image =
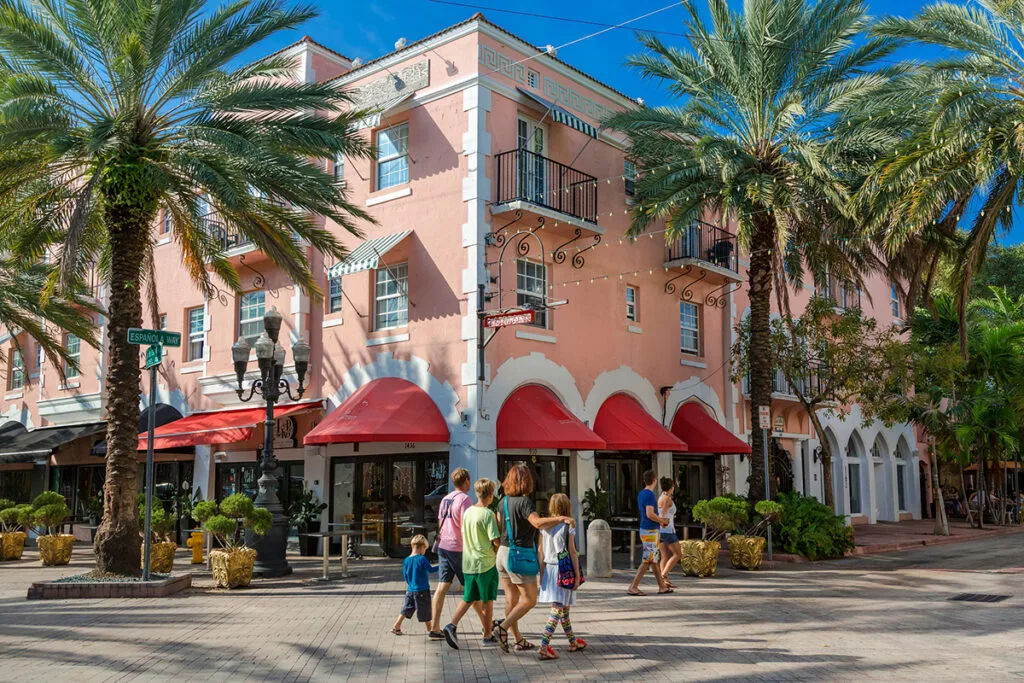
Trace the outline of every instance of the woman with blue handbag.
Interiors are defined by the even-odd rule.
[[[533,499],[534,481],[529,469],[524,464],[516,464],[509,471],[502,485],[505,496],[498,504],[498,522],[502,536],[496,560],[500,583],[505,595],[506,619],[494,622],[494,631],[503,652],[510,652],[509,631],[513,636],[516,651],[527,651],[537,647],[522,637],[517,624],[537,603],[540,571],[537,548],[538,530],[550,528],[563,523],[574,526],[576,521],[570,517],[558,517],[542,518],[536,511]]]

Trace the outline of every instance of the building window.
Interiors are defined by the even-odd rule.
[[[856,515],[862,513],[860,481],[860,464],[851,462],[848,466],[850,509],[850,513]]]
[[[76,367],[80,361],[80,339],[74,334],[69,333],[65,336],[64,347],[69,361],[65,363],[64,374],[67,379],[78,377],[80,373],[78,368],[72,366],[72,361]]]
[[[24,386],[24,363],[23,354],[20,349],[12,349],[10,356],[10,366],[8,387],[10,391],[20,389]]]
[[[696,355],[700,355],[700,330],[699,326],[700,318],[700,313],[698,305],[686,302],[680,302],[680,339],[682,352]]]
[[[379,131],[377,135],[377,184],[376,189],[380,190],[408,182],[408,124],[407,123]]]
[[[890,297],[891,313],[894,318],[901,318],[900,307],[900,303],[898,289],[896,283],[890,283]]]
[[[408,278],[408,264],[403,264],[380,268],[376,271],[375,290],[375,329],[385,329],[401,327],[408,324],[408,296],[407,292]]]
[[[629,160],[624,160],[624,186],[626,197],[635,197],[636,173],[636,168],[635,163]]]
[[[333,168],[333,178],[336,183],[340,183],[344,181],[345,171],[345,163],[343,154],[339,153],[334,159]]]
[[[529,88],[539,89],[540,85],[540,78],[539,74],[536,70],[529,69],[527,73],[527,83]]]
[[[203,307],[188,309],[187,315],[188,323],[188,339],[187,360],[190,361],[202,360],[204,358],[205,332],[205,311]]]
[[[626,316],[627,320],[635,322],[637,319],[637,289],[632,286],[627,286],[625,290],[626,308]]]
[[[45,353],[43,348],[41,344],[37,344],[37,362],[36,366],[40,371],[44,362]]]
[[[899,511],[907,511],[906,498],[906,464],[902,459],[898,459],[896,471],[897,479],[898,507]]]
[[[167,330],[167,315],[162,313],[159,317],[159,330]]]
[[[171,232],[173,224],[173,218],[171,213],[168,209],[164,209],[163,214],[163,219],[161,222],[161,233],[166,234]]]
[[[246,339],[251,348],[264,330],[263,319],[265,312],[265,291],[253,291],[242,295],[239,301],[239,336]]]
[[[546,328],[547,324],[545,305],[547,288],[546,281],[546,266],[541,263],[521,259],[517,261],[517,306],[524,308],[532,308],[535,312],[535,320],[533,325]]]
[[[342,279],[340,275],[329,279],[329,286],[328,309],[328,313],[336,313],[342,311],[342,299],[343,295],[342,284]]]

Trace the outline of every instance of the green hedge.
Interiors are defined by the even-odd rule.
[[[854,547],[853,529],[845,526],[843,517],[835,515],[830,508],[820,503],[817,499],[793,492],[780,494],[777,499],[784,509],[781,520],[773,525],[773,531],[784,552],[802,555],[810,560],[828,559],[841,557]]]

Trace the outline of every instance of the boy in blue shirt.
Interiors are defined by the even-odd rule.
[[[438,566],[432,566],[426,556],[428,541],[423,535],[417,535],[412,538],[410,543],[412,552],[403,562],[403,576],[407,584],[407,590],[403,607],[400,615],[394,625],[392,631],[393,635],[403,635],[401,628],[402,621],[416,613],[418,621],[425,624],[426,629],[429,634],[432,617],[432,606],[429,582],[429,574],[438,572]]]

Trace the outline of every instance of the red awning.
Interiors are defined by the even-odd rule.
[[[265,420],[266,411],[265,407],[229,409],[196,413],[166,424],[156,429],[154,433],[154,449],[159,450],[201,445],[236,443],[249,440],[254,436],[256,426],[261,426]],[[277,405],[274,410],[275,418],[322,409],[322,401],[317,400],[311,402]],[[139,435],[138,450],[147,450],[148,434],[144,432]]]
[[[645,451],[684,452],[688,450],[687,444],[654,419],[636,400],[627,394],[619,393],[611,396],[602,404],[594,423],[594,431],[607,442],[607,449],[618,451]]]
[[[304,445],[365,442],[411,442],[448,443],[450,439],[448,425],[433,401],[421,388],[403,378],[385,377],[370,381],[350,396],[305,437]]]
[[[513,392],[504,403],[497,418],[497,448],[502,449],[554,449],[599,450],[607,448],[605,441],[571,413],[549,389],[538,385],[526,385]]]
[[[725,454],[751,454],[751,447],[724,428],[699,405],[692,403],[681,405],[674,417],[671,432],[687,443],[689,452],[694,453]]]

